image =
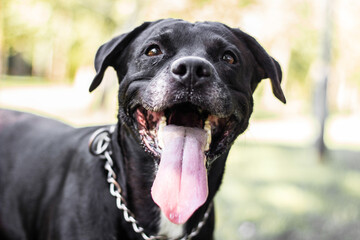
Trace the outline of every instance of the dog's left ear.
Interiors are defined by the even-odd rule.
[[[258,65],[255,78],[257,78],[254,83],[252,83],[253,92],[258,84],[261,80],[261,79],[270,78],[272,87],[273,94],[278,98],[281,102],[286,103],[286,99],[280,85],[282,78],[282,73],[281,68],[278,62],[268,54],[265,50],[256,40],[256,39],[238,29],[231,29],[239,39],[245,42],[247,46],[255,58]]]
[[[128,45],[131,41],[135,38],[151,24],[151,22],[145,22],[130,32],[121,35],[114,38],[108,42],[102,45],[98,50],[95,57],[95,64],[96,74],[90,86],[89,91],[91,92],[99,86],[103,78],[105,71],[108,66],[113,66],[116,59],[119,55]]]

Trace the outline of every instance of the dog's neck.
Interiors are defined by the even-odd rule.
[[[123,153],[122,156],[127,156],[122,159],[115,159],[117,166],[123,166],[123,171],[119,170],[120,174],[126,174],[121,183],[120,183],[124,189],[123,194],[128,203],[128,207],[134,214],[141,226],[144,227],[149,234],[157,234],[161,233],[161,226],[164,225],[164,219],[162,219],[160,210],[151,197],[151,189],[156,173],[156,164],[152,157],[147,153],[142,148],[128,128],[120,124],[117,128],[117,140],[120,147],[119,150]],[[226,153],[215,161],[208,174],[209,188],[209,194],[207,202],[197,211],[194,214],[185,225],[184,233],[192,230],[202,219],[209,205],[212,201],[220,185],[224,170],[227,153]],[[209,219],[210,226],[213,226],[213,219]],[[167,228],[170,225],[165,223]],[[217,172],[213,170],[217,168]]]
[[[152,200],[150,192],[155,172],[153,159],[147,154],[143,150],[135,138],[125,126],[118,126],[118,143],[122,152],[122,156],[127,156],[122,159],[123,163],[122,164],[124,168],[126,183],[121,183],[124,188],[124,197],[127,201],[128,207],[134,214],[139,224],[152,234],[156,233],[158,230],[159,214],[159,210]]]

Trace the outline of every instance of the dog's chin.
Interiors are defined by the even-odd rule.
[[[160,161],[161,156],[164,145],[163,132],[164,127],[170,125],[192,128],[203,129],[207,134],[206,144],[204,149],[208,162],[221,155],[227,150],[228,150],[238,133],[239,126],[242,126],[241,119],[234,114],[224,117],[220,117],[215,114],[190,103],[182,103],[168,107],[162,111],[154,111],[147,109],[143,106],[139,105],[134,108],[132,116],[134,128],[137,132],[145,151],[149,153],[154,157],[156,161]]]
[[[170,221],[176,224],[183,224],[191,217],[194,212],[206,202],[208,195],[208,177],[207,168],[215,157],[220,155],[228,149],[235,138],[241,124],[234,114],[224,117],[220,117],[209,111],[193,104],[189,103],[182,103],[170,106],[161,111],[153,111],[140,105],[133,109],[133,114],[134,126],[138,133],[145,151],[150,153],[155,159],[157,168],[156,175],[151,190],[151,194],[154,201],[160,208]]]

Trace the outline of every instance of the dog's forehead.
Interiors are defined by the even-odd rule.
[[[169,20],[164,20],[154,24],[143,32],[140,37],[142,41],[149,39],[157,39],[166,38],[170,40],[180,41],[186,39],[201,39],[199,38],[208,39],[223,39],[232,42],[237,40],[236,38],[229,28],[222,24],[217,22],[199,22],[191,23],[186,21],[180,20],[175,20],[171,19]]]

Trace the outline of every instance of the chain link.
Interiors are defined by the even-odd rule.
[[[113,169],[114,163],[111,157],[112,152],[110,151],[111,135],[115,131],[115,126],[111,126],[111,129],[103,128],[99,129],[91,136],[89,144],[89,149],[92,154],[101,158],[105,160],[105,164],[104,167],[107,171],[107,181],[109,184],[109,190],[111,195],[116,198],[116,204],[117,208],[123,212],[123,216],[125,221],[131,224],[134,232],[139,234],[145,240],[189,240],[198,235],[200,231],[205,224],[210,214],[213,204],[213,202],[210,203],[207,210],[204,215],[202,220],[198,224],[190,233],[180,238],[168,238],[165,236],[155,236],[146,234],[144,228],[140,227],[133,213],[127,208],[125,204],[126,202],[121,193],[122,192],[120,184],[116,180],[117,177]]]

